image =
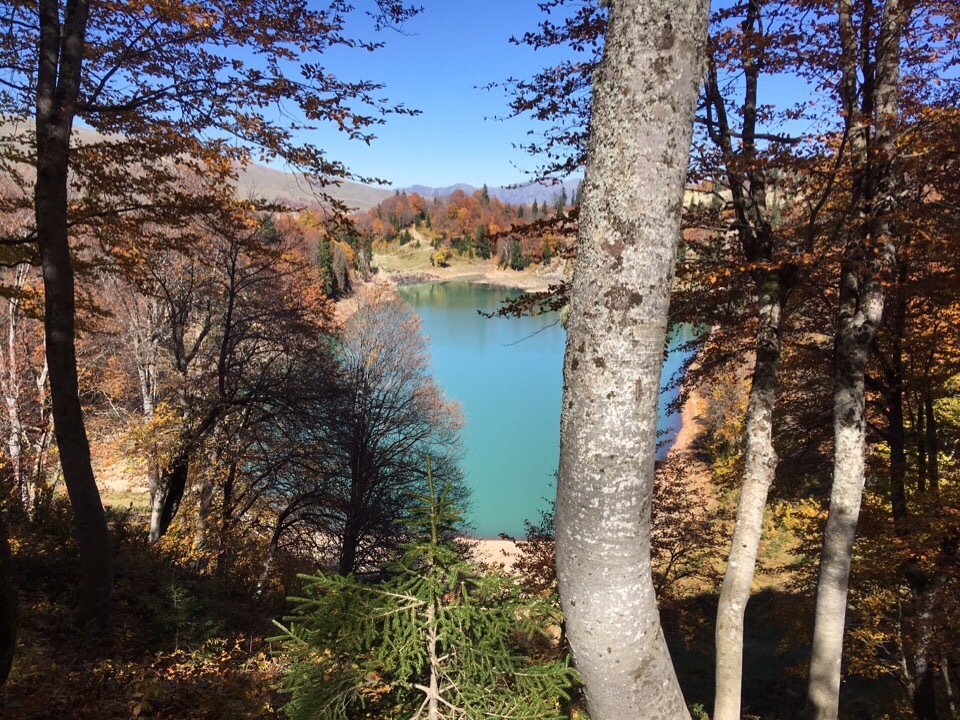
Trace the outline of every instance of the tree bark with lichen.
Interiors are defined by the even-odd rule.
[[[586,176],[583,185],[577,264],[573,280],[565,362],[556,530],[558,582],[573,659],[585,683],[588,714],[595,720],[629,717],[689,718],[659,621],[651,573],[649,531],[660,375],[685,179],[706,33],[708,4],[702,0],[625,0],[612,2],[603,60],[594,81],[593,109]]]

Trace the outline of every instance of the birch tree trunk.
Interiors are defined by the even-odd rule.
[[[595,77],[590,138],[566,348],[556,527],[558,581],[572,656],[585,684],[588,712],[593,720],[689,717],[660,624],[651,574],[649,531],[660,373],[694,111],[701,74],[708,8],[705,0],[623,0],[611,2],[603,60]]]

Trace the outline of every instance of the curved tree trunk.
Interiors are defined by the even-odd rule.
[[[79,391],[75,344],[75,308],[74,275],[67,227],[69,144],[79,87],[88,12],[87,0],[70,0],[61,26],[59,4],[56,0],[41,0],[39,4],[40,26],[40,47],[37,92],[37,176],[35,188],[35,215],[44,289],[45,337],[55,435],[60,453],[64,478],[73,511],[75,536],[80,550],[81,582],[77,616],[81,624],[94,620],[103,627],[107,621],[112,593],[112,563],[109,531],[92,468]]]
[[[780,331],[784,299],[781,279],[778,272],[768,272],[759,284],[758,325],[756,356],[748,405],[745,430],[746,452],[744,476],[726,570],[719,600],[715,635],[716,655],[716,690],[713,720],[738,720],[741,716],[741,695],[743,660],[744,614],[750,595],[769,490],[775,476],[777,456],[773,446],[773,415],[775,407],[781,350]]]
[[[585,685],[588,712],[593,720],[654,717],[666,720],[689,717],[661,628],[651,574],[649,530],[660,372],[691,133],[706,32],[707,3],[702,0],[624,0],[612,2],[603,58],[595,79],[591,129],[565,359],[556,530],[557,575],[570,648]]]

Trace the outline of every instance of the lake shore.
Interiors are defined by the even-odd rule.
[[[686,401],[681,408],[681,422],[675,439],[669,450],[669,455],[679,455],[692,456],[697,441],[702,431],[698,420],[704,401],[697,389],[693,388],[690,392]],[[506,571],[512,570],[520,556],[520,549],[516,542],[510,540],[468,537],[464,538],[472,545],[472,557],[474,561],[486,565],[502,565]],[[690,481],[697,483],[706,482],[709,476],[709,468],[701,467],[702,463],[692,462],[693,472]]]
[[[397,253],[374,253],[373,264],[377,271],[372,278],[374,283],[398,285],[425,282],[445,282],[454,280],[503,286],[533,292],[543,291],[568,279],[573,268],[569,261],[558,259],[542,264],[532,265],[521,271],[500,268],[494,259],[483,260],[454,257],[448,266],[436,267],[430,264],[432,249],[408,249]]]
[[[498,268],[494,260],[477,260],[455,259],[449,267],[433,267],[423,262],[430,254],[411,250],[401,254],[374,255],[374,265],[377,269],[368,283],[371,287],[394,290],[401,285],[423,283],[461,281],[501,286],[533,292],[544,291],[568,278],[566,265],[558,261],[546,266],[535,266],[520,272]],[[472,558],[477,562],[490,565],[501,565],[508,570],[514,568],[520,553],[516,542],[498,538],[465,536],[464,540],[470,544]],[[700,431],[697,419],[701,411],[702,399],[694,389],[681,409],[678,432],[669,453],[690,454]],[[349,313],[353,308],[343,307]],[[349,299],[343,303],[349,307]]]

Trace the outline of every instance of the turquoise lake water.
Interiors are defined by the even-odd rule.
[[[448,397],[460,403],[466,418],[463,465],[472,494],[468,517],[473,535],[495,538],[501,532],[522,537],[524,519],[537,520],[555,493],[555,478],[559,457],[559,430],[565,333],[555,314],[537,317],[486,319],[477,312],[496,310],[503,298],[519,292],[503,287],[462,281],[401,286],[400,292],[422,318],[424,334],[429,335],[433,373]],[[673,394],[661,393],[660,429],[675,433],[679,417],[665,417],[664,407]],[[685,358],[678,352],[670,352],[662,374],[665,381]]]

